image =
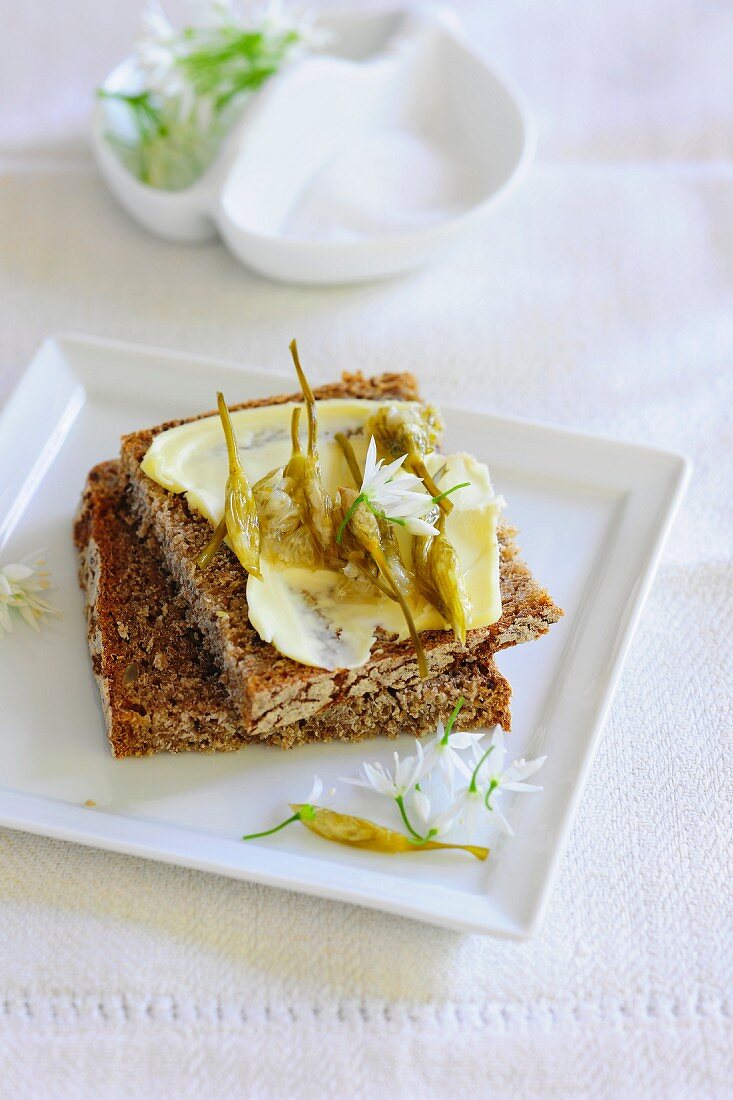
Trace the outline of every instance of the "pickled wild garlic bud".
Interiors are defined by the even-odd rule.
[[[348,534],[344,539],[342,531],[342,537],[336,541],[339,555],[338,566],[344,592],[348,592],[350,588],[356,587],[372,596],[380,593],[390,599],[396,599],[393,587],[381,578],[379,568],[367,550]],[[334,521],[341,524],[339,531],[348,523],[350,517],[341,504],[341,496],[338,497],[334,510]],[[354,499],[349,507],[355,508],[356,494],[353,494]]]
[[[260,544],[260,529],[254,497],[239,458],[238,449],[228,408],[221,391],[217,395],[218,409],[225,437],[229,464],[229,472],[225,488],[225,507],[224,516],[227,534],[231,547],[240,562],[247,572],[262,580],[259,568]]]
[[[364,554],[361,558],[351,557],[345,561],[336,578],[333,589],[333,598],[338,601],[349,602],[361,602],[365,600],[373,600],[382,596],[393,600],[394,596],[392,591],[379,577],[377,568]]]
[[[466,609],[468,601],[464,580],[457,554],[444,532],[445,516],[441,515],[437,522],[439,533],[433,536],[417,537],[413,545],[413,569],[418,590],[440,614],[453,630],[456,639],[464,646],[466,639]]]
[[[289,469],[296,456],[295,452],[287,468],[290,476],[299,481],[305,504],[303,519],[325,564],[335,559],[333,521],[332,514],[333,504],[323,484],[317,445],[318,431],[316,401],[299,359],[297,344],[294,339],[289,346],[305,402],[308,422],[308,435],[307,450],[302,462],[298,459],[293,468]]]
[[[254,485],[253,492],[260,521],[262,554],[289,565],[296,565],[315,570],[322,566],[322,557],[305,522],[306,503],[303,491],[303,475],[306,459],[301,450],[298,432],[301,406],[295,406],[291,418],[291,435],[293,442],[291,457],[286,466],[271,471]]]
[[[380,450],[392,460],[407,454],[404,467],[420,477],[432,497],[439,498],[440,508],[449,515],[454,506],[447,496],[442,496],[424,461],[426,456],[434,451],[442,429],[442,424],[436,410],[429,406],[417,406],[405,402],[392,404],[379,408],[366,424],[366,431],[374,436]]]
[[[416,583],[410,571],[405,564],[402,557],[394,530],[390,523],[377,516],[377,523],[384,553],[392,574],[393,580],[405,599],[412,601],[416,595]]]
[[[299,430],[300,424],[301,406],[295,406],[292,411],[291,418],[291,457],[282,472],[284,477],[292,479],[297,486],[301,486],[305,475],[305,464],[306,460],[301,447]]]
[[[264,556],[287,565],[298,566],[314,570],[320,568],[321,560],[308,530],[303,524],[301,515],[293,496],[293,484],[278,471],[267,480],[257,483],[253,490],[260,523],[261,535],[261,551]]]
[[[295,819],[299,820],[306,828],[324,839],[349,846],[390,854],[431,850],[462,850],[482,861],[488,857],[489,849],[474,845],[453,844],[430,840],[415,840],[395,831],[363,818],[340,813],[323,807],[314,806],[312,815],[300,815],[303,808],[300,804],[291,804]]]
[[[408,603],[398,585],[384,550],[377,519],[355,491],[342,487],[339,491],[340,508],[336,511],[335,520],[340,521],[338,529],[341,537],[340,546],[347,557],[355,552],[366,551],[378,568],[381,578],[392,591],[403,613],[416,654],[420,678],[425,679],[429,676],[426,655]]]

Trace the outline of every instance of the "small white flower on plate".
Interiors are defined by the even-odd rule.
[[[481,781],[485,786],[492,785],[495,790],[501,789],[510,791],[531,792],[540,791],[542,787],[528,784],[524,781],[538,771],[548,758],[543,756],[527,761],[523,758],[512,763],[508,768],[504,769],[506,750],[503,730],[498,725],[493,732],[490,748],[491,752],[481,770]],[[477,763],[486,752],[476,743],[473,747],[474,758]]]
[[[0,568],[0,637],[7,633],[11,633],[13,628],[12,610],[17,611],[27,624],[38,632],[40,623],[48,616],[60,614],[57,610],[41,597],[40,593],[50,589],[50,574],[45,568],[45,561],[36,553],[23,558],[19,563],[13,563]]]
[[[501,831],[508,835],[514,835],[514,831],[499,804],[499,797],[505,791],[524,792],[535,792],[543,789],[524,781],[540,769],[546,760],[545,756],[529,761],[522,759],[503,769],[506,752],[503,732],[497,725],[489,745],[486,749],[477,742],[471,746],[474,759],[474,765],[469,784],[461,791],[448,808],[445,815],[452,821],[460,821],[470,837],[483,814],[488,813]]]
[[[334,786],[327,790],[322,801],[324,787],[322,779],[318,775],[314,775],[312,787],[304,803],[307,805],[314,805],[319,802],[321,806],[327,806],[336,794],[336,790]]]
[[[426,828],[430,825],[431,809],[431,803],[429,798],[426,793],[422,790],[418,784],[413,793],[413,803],[416,813]]]
[[[393,752],[394,772],[391,772],[380,763],[370,764],[362,763],[362,776],[355,778],[343,778],[343,782],[375,791],[379,794],[394,799],[402,799],[422,778],[424,766],[424,752],[420,742],[416,740],[416,755],[411,755],[400,761],[398,752]]]
[[[482,733],[455,732],[449,731],[447,735],[443,722],[439,721],[436,730],[436,737],[428,743],[425,752],[425,775],[431,774],[435,770],[440,775],[449,798],[453,798],[455,791],[456,772],[470,780],[471,770],[459,753],[474,746],[484,737]]]
[[[320,777],[315,774],[312,786],[308,796],[305,801],[306,804],[311,805],[316,804],[321,795],[323,790],[323,783]]]
[[[453,803],[441,811],[434,813],[431,801],[427,794],[418,786],[413,792],[412,797],[413,806],[422,826],[426,836],[435,837],[440,836],[449,831],[460,812],[461,807]]]

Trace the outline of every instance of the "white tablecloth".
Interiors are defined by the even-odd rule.
[[[533,102],[541,129],[540,157],[527,182],[476,235],[437,268],[397,281],[349,289],[305,290],[268,284],[243,271],[219,245],[183,249],[152,240],[125,218],[100,183],[84,149],[90,89],[126,50],[136,22],[137,0],[13,3],[0,0],[0,310],[0,401],[44,336],[64,328],[283,367],[287,341],[296,333],[321,379],[342,367],[414,369],[431,395],[685,451],[695,460],[694,477],[625,669],[543,929],[527,946],[460,936],[371,912],[0,830],[0,1095],[11,1097],[340,1097],[472,1095],[506,1097],[719,1097],[733,1094],[730,874],[731,700],[733,307],[733,10],[729,0],[621,0],[576,5],[555,0],[460,4],[481,48],[521,82]]]

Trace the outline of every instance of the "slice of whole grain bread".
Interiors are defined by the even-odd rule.
[[[245,727],[230,698],[222,676],[198,632],[187,619],[188,604],[161,565],[158,546],[153,538],[140,540],[120,486],[117,462],[106,462],[91,470],[73,531],[80,558],[80,580],[86,595],[89,645],[111,747],[116,757],[147,755],[161,751],[232,750],[260,740],[259,734]],[[354,699],[337,701],[314,716],[282,727],[266,742],[286,748],[307,742],[335,740],[354,741],[379,735],[393,737],[404,731],[419,736],[434,729],[439,718],[445,721],[461,693],[467,700],[461,714],[462,729],[498,724],[510,728],[510,687],[489,656],[478,648],[467,661],[456,664],[424,684],[410,685],[398,696],[380,685]]]
[[[140,465],[155,435],[184,421],[173,421],[123,437],[121,447],[121,481],[142,535],[156,538],[163,560],[189,606],[189,621],[201,632],[217,664],[223,669],[230,695],[245,729],[260,737],[272,737],[298,721],[315,719],[322,709],[343,703],[351,705],[385,687],[396,694],[422,691],[412,644],[383,637],[377,640],[368,663],[358,669],[331,671],[304,666],[282,655],[260,639],[247,618],[246,573],[225,545],[208,571],[198,570],[194,561],[211,536],[210,524],[189,508],[183,496],[168,492],[141,472]],[[512,528],[505,526],[500,529],[503,616],[490,627],[469,631],[465,648],[447,631],[429,631],[422,634],[431,678],[467,663],[475,652],[490,653],[543,635],[562,614],[519,557]],[[416,382],[411,374],[386,374],[367,379],[359,374],[344,374],[342,381],[316,388],[316,399],[339,398],[419,400]],[[235,409],[302,400],[298,393],[237,404]]]

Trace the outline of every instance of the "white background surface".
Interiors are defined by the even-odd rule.
[[[733,611],[730,409],[733,405],[732,232],[733,10],[727,2],[564,3],[547,0],[459,5],[485,53],[519,81],[532,101],[540,127],[540,157],[527,182],[489,224],[436,269],[387,284],[329,291],[280,288],[247,275],[217,244],[188,250],[150,240],[124,218],[99,183],[84,148],[89,91],[127,49],[137,19],[137,3],[1,3],[0,72],[0,400],[48,331],[74,329],[284,367],[287,341],[296,334],[318,380],[343,367],[417,370],[430,396],[685,450],[696,462],[693,481],[629,659],[543,931],[524,947],[441,932],[383,915],[0,831],[0,1093],[15,1097],[82,1096],[448,1096],[724,1096],[732,1094],[730,925],[731,650],[728,627]]]

